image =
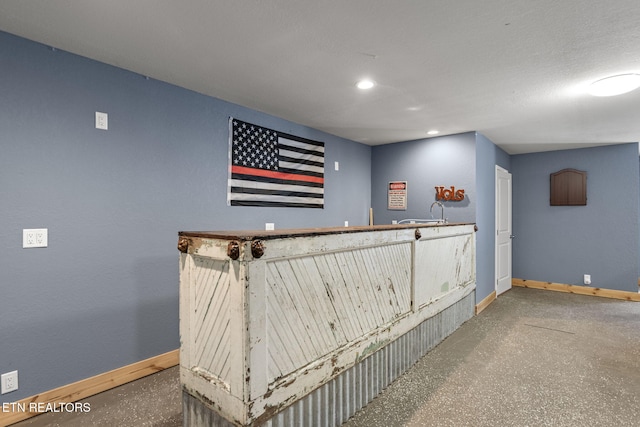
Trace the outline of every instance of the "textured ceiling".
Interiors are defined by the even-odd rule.
[[[636,0],[587,1],[569,0],[444,0],[351,0],[347,1],[219,0],[111,0],[107,1],[53,0],[1,0],[0,5],[0,30],[283,118],[370,145],[426,138],[428,129],[439,129],[443,135],[477,130],[511,154],[640,141],[640,90],[617,97],[597,98],[584,94],[586,84],[609,75],[640,71],[640,2]],[[357,80],[369,77],[378,85],[366,93],[354,87]]]

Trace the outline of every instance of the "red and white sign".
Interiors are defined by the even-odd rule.
[[[388,210],[407,210],[407,181],[393,181],[389,182],[388,189]]]

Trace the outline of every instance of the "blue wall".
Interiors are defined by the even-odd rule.
[[[390,223],[394,219],[414,218],[419,219],[430,218],[429,208],[435,199],[435,186],[455,187],[465,189],[465,200],[461,202],[445,201],[445,215],[452,222],[475,222],[478,227],[476,238],[477,249],[476,270],[477,281],[476,302],[479,302],[495,290],[495,165],[510,170],[510,156],[481,134],[471,132],[462,134],[372,147],[372,203],[376,224]],[[408,181],[408,211],[395,211],[387,209],[387,185],[389,181]],[[438,217],[440,213],[439,209],[434,209],[434,216]]]
[[[178,320],[178,271],[177,232],[181,230],[264,229],[264,222],[274,222],[277,228],[336,226],[368,224],[371,148],[283,120],[199,94],[0,32],[0,147],[0,373],[19,369],[20,390],[2,396],[2,401],[13,401],[176,349],[179,345]],[[325,209],[305,209],[229,207],[226,203],[229,115],[284,132],[326,142]],[[49,228],[49,247],[45,249],[22,249],[22,228]],[[96,130],[94,124],[96,110],[109,113],[109,131]],[[334,171],[334,161],[340,161],[340,171]]]
[[[476,133],[476,143],[477,197],[476,222],[479,228],[476,237],[476,277],[477,281],[476,296],[476,301],[480,302],[495,290],[495,175],[496,165],[511,171],[511,159],[509,155],[480,133]]]
[[[371,193],[375,224],[391,224],[393,220],[431,218],[430,207],[436,199],[435,186],[442,186],[465,190],[465,199],[459,202],[451,201],[444,202],[445,216],[452,222],[475,222],[476,196],[476,186],[475,133],[467,133],[406,142],[374,146],[372,152],[372,166]],[[387,189],[389,181],[408,181],[407,210],[388,210]],[[434,205],[433,216],[438,219],[441,214],[440,209]]]
[[[634,143],[602,147],[518,155],[512,156],[511,163],[513,170],[513,230],[516,237],[513,243],[513,277],[517,278],[577,285],[583,285],[583,274],[591,274],[592,286],[634,292],[638,290],[638,255],[639,180],[638,145]],[[550,206],[549,200],[550,174],[565,168],[572,168],[587,171],[587,206]]]

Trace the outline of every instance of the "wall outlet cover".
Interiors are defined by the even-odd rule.
[[[41,229],[23,229],[23,248],[42,248],[48,246],[48,229],[45,228]]]
[[[95,115],[95,125],[96,129],[108,130],[108,114],[106,113],[100,112],[96,112]]]
[[[14,391],[18,390],[18,370],[3,374],[0,377],[0,394],[5,394]]]

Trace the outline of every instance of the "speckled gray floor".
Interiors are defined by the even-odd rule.
[[[13,427],[88,427],[99,426],[119,427],[140,426],[167,427],[182,426],[182,397],[180,388],[178,367],[174,367],[88,398],[82,401],[90,404],[90,413],[48,413],[40,415],[13,425]]]
[[[594,297],[520,288],[515,288],[501,296],[484,311],[465,324],[343,426],[347,427],[374,426],[552,426],[556,427],[613,426],[640,426],[640,304]]]
[[[501,296],[483,312],[466,323],[346,423],[344,427],[401,426],[519,426],[617,426],[640,426],[640,304],[608,299],[521,288],[515,288]],[[181,400],[177,368],[173,368],[85,400],[92,408],[89,414],[47,414],[19,423],[14,426],[181,426]]]

